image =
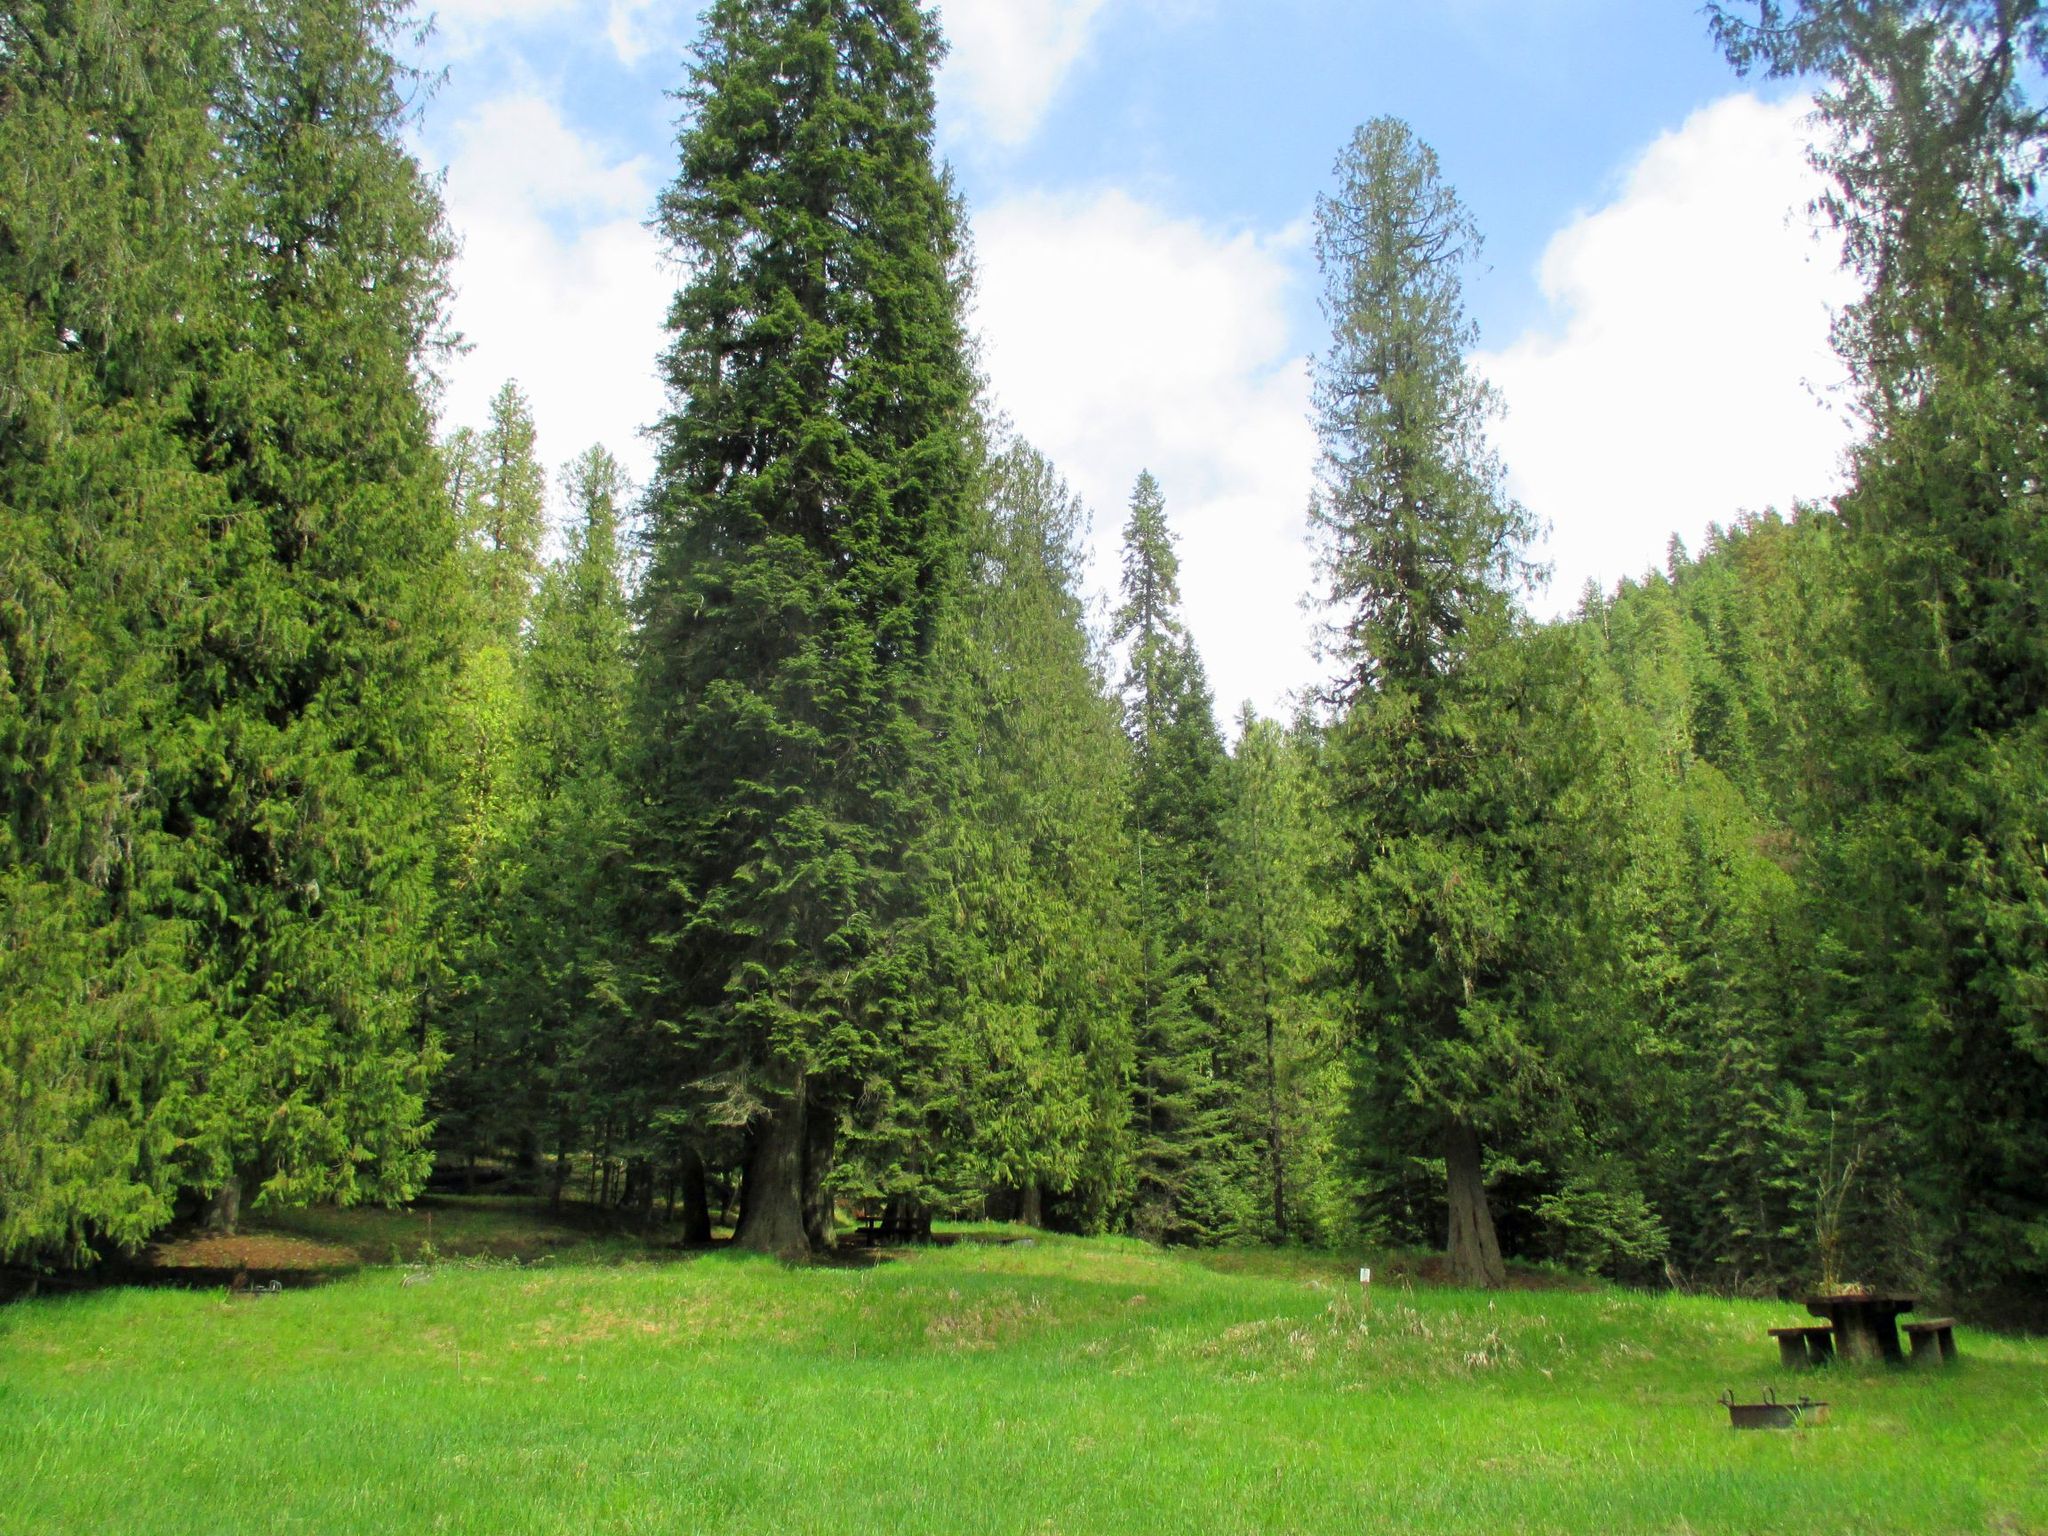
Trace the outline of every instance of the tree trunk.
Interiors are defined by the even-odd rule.
[[[1036,1229],[1042,1229],[1044,1225],[1042,1187],[1036,1179],[1027,1179],[1020,1189],[1020,1220],[1024,1225]]]
[[[1505,1270],[1484,1186],[1481,1144],[1476,1131],[1466,1120],[1452,1119],[1447,1126],[1445,1146],[1448,1180],[1449,1225],[1447,1250],[1450,1278],[1455,1285],[1498,1290],[1506,1285]]]
[[[242,1186],[240,1174],[230,1174],[210,1198],[206,1218],[207,1231],[233,1236],[237,1234]]]
[[[805,1180],[806,1104],[805,1084],[799,1076],[794,1093],[771,1106],[766,1116],[756,1125],[748,1153],[743,1202],[733,1241],[736,1248],[798,1261],[810,1257],[811,1243],[806,1224]]]
[[[683,1219],[683,1242],[690,1244],[708,1244],[712,1238],[712,1227],[707,1188],[705,1167],[701,1156],[695,1147],[685,1146],[681,1151],[679,1173]]]
[[[813,1092],[807,1096],[804,1117],[804,1217],[806,1234],[813,1254],[830,1253],[836,1247],[836,1201],[825,1185],[835,1157],[838,1126],[837,1115],[820,1094]]]

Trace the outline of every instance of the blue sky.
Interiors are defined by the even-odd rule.
[[[1487,372],[1510,407],[1496,435],[1515,491],[1547,525],[1556,578],[1539,611],[1568,607],[1587,578],[1608,584],[1659,559],[1673,531],[1695,542],[1708,521],[1830,490],[1850,427],[1826,341],[1828,312],[1851,292],[1800,210],[1813,191],[1801,100],[1736,80],[1715,52],[1694,7],[1651,0],[954,0],[943,10],[955,52],[941,79],[941,145],[969,202],[983,278],[976,318],[994,395],[1019,431],[1048,452],[1095,509],[1099,575],[1107,580],[1130,481],[1147,466],[1160,476],[1182,545],[1188,613],[1227,716],[1247,697],[1269,712],[1319,676],[1300,599],[1314,583],[1303,518],[1315,463],[1305,360],[1323,345],[1308,217],[1353,127],[1380,113],[1404,116],[1431,145],[1488,237],[1487,266],[1467,288]],[[447,73],[416,134],[423,159],[446,172],[450,215],[464,241],[454,318],[473,346],[450,370],[447,423],[474,422],[498,381],[515,376],[534,400],[545,457],[557,463],[599,437],[644,475],[649,457],[636,433],[662,405],[652,371],[663,305],[677,280],[642,221],[672,166],[673,102],[697,7],[637,0],[444,0],[420,61]]]

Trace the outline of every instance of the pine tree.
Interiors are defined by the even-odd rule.
[[[660,229],[692,277],[673,305],[665,368],[672,406],[658,430],[641,684],[644,909],[661,966],[654,1007],[692,1081],[722,1084],[720,1117],[747,1129],[746,1195],[736,1241],[753,1249],[800,1255],[831,1243],[831,1173],[843,1137],[860,1131],[890,1144],[859,1177],[913,1198],[929,1176],[922,1128],[951,1118],[943,1062],[955,1040],[932,976],[933,857],[952,740],[939,654],[958,604],[971,476],[972,391],[959,314],[963,275],[957,211],[933,161],[933,70],[942,49],[934,22],[911,0],[852,7],[817,0],[719,1],[709,8],[689,87],[678,177],[660,201]]]
[[[1146,472],[1136,482],[1123,535],[1122,601],[1113,618],[1112,640],[1128,649],[1122,688],[1125,727],[1135,755],[1131,813],[1135,919],[1140,949],[1134,1032],[1135,1229],[1142,1234],[1177,1241],[1212,1241],[1244,1226],[1251,1206],[1250,1147],[1233,1139],[1233,1085],[1219,1078],[1209,944],[1213,852],[1224,754],[1204,669],[1179,613],[1178,558],[1158,482]]]

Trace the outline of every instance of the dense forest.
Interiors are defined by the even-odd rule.
[[[1087,600],[1087,508],[1002,418],[975,366],[965,214],[932,147],[938,20],[915,0],[713,0],[683,88],[675,171],[653,217],[677,263],[653,480],[637,488],[601,446],[552,471],[516,383],[460,430],[436,421],[452,234],[404,135],[422,84],[399,62],[400,0],[27,0],[0,9],[0,1260],[74,1266],[256,1203],[405,1201],[434,1178],[585,1200],[790,1258],[818,1253],[855,1211],[903,1237],[964,1214],[1174,1242],[1443,1245],[1454,1279],[1497,1286],[1514,1258],[1656,1282],[1765,1292],[1821,1281],[1915,1284],[2012,1318],[2048,1291],[2048,231],[2037,193],[2048,20],[2027,0],[1726,0],[1707,21],[1736,70],[1818,83],[1817,156],[1863,297],[1837,323],[1864,430],[1835,503],[1741,516],[1555,623],[1532,619],[1534,522],[1508,493],[1462,293],[1481,235],[1429,149],[1400,121],[1368,120],[1342,150],[1314,218],[1329,338],[1314,380],[1324,686],[1284,721],[1217,704],[1181,607],[1171,488],[1134,464],[1111,612]]]

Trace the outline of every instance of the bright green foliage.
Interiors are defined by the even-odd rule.
[[[1868,292],[1837,329],[1873,426],[1841,508],[1860,611],[1857,636],[1882,732],[1855,745],[1864,801],[1843,852],[1842,965],[1846,997],[1862,1024],[1855,1064],[1910,1129],[1915,1157],[1899,1171],[1953,1278],[2037,1294],[2048,1272],[2048,825],[2048,536],[2040,423],[2048,410],[2048,238],[2036,191],[2048,141],[2036,95],[2048,51],[2048,13],[2022,0],[1906,0],[1882,6],[1766,5],[1753,23],[1715,6],[1717,28],[1737,63],[1828,75],[1820,112],[1834,135],[1816,154],[1836,184],[1830,207]]]
[[[1112,640],[1128,648],[1122,691],[1125,727],[1135,756],[1130,816],[1138,957],[1133,1104],[1137,1185],[1131,1225],[1143,1235],[1174,1241],[1211,1241],[1246,1228],[1256,1196],[1255,1147],[1234,1137],[1238,1085],[1218,1075],[1234,1065],[1216,1033],[1209,934],[1214,851],[1224,755],[1204,668],[1179,614],[1178,560],[1158,483],[1146,472],[1137,481],[1123,535],[1122,601],[1113,618]]]
[[[1335,1011],[1321,989],[1322,940],[1333,919],[1321,871],[1328,828],[1319,804],[1313,746],[1305,726],[1292,734],[1246,705],[1240,716],[1236,748],[1224,773],[1215,854],[1214,936],[1219,1037],[1229,1043],[1229,1077],[1236,1086],[1237,1140],[1258,1149],[1257,1201],[1248,1227],[1271,1241],[1327,1241],[1348,1228],[1349,1202],[1337,1161],[1336,1134],[1346,1094]]]
[[[166,1219],[180,1185],[208,1173],[180,1151],[199,1113],[192,1102],[199,1061],[213,1059],[213,1017],[195,995],[191,911],[180,895],[193,863],[167,824],[159,776],[188,770],[198,749],[183,721],[164,721],[161,701],[172,687],[166,630],[179,592],[201,569],[203,532],[224,510],[223,488],[192,462],[183,429],[195,390],[194,366],[228,329],[212,251],[217,213],[217,134],[207,115],[229,51],[206,3],[10,7],[0,18],[0,1257],[80,1258],[97,1239],[134,1247]]]
[[[49,1149],[7,1159],[6,1248],[77,1255],[96,1235],[132,1245],[164,1218],[176,1191],[253,1177],[275,1199],[392,1197],[411,1191],[426,1168],[419,1127],[426,1061],[413,1014],[428,955],[432,718],[445,689],[451,537],[418,381],[437,316],[446,246],[433,193],[397,141],[405,80],[386,51],[395,7],[307,3],[38,7],[10,12],[0,39],[8,224],[0,475],[6,476],[8,918],[35,955],[6,971],[11,1131]]]
[[[594,447],[569,466],[566,481],[574,514],[567,553],[542,576],[524,659],[525,750],[533,802],[533,831],[517,906],[505,918],[510,931],[507,1021],[517,1032],[505,1045],[514,1087],[505,1100],[512,1122],[508,1142],[521,1162],[533,1163],[541,1150],[554,1153],[555,1189],[566,1176],[567,1154],[584,1145],[630,1157],[648,1137],[651,1116],[644,1103],[653,1087],[637,1071],[637,1042],[626,1032],[629,985],[622,976],[623,899],[629,890],[630,811],[625,779],[632,680],[632,638],[620,520],[628,484],[615,458]],[[652,1182],[643,1175],[634,1191],[651,1199]]]
[[[546,478],[535,452],[536,432],[530,406],[515,382],[507,381],[491,402],[489,427],[481,433],[465,428],[452,435],[447,449],[450,493],[456,509],[479,630],[507,648],[517,643],[540,569],[539,549],[545,529]]]
[[[233,252],[238,348],[217,361],[191,428],[232,502],[214,537],[209,596],[191,618],[177,708],[192,719],[202,754],[175,813],[202,857],[197,894],[208,950],[204,984],[223,1021],[224,1058],[205,1081],[220,1172],[253,1178],[266,1196],[285,1200],[395,1198],[415,1190],[428,1166],[420,1125],[428,1057],[416,1026],[433,908],[432,743],[452,658],[453,534],[417,372],[435,338],[449,244],[432,187],[400,142],[410,80],[387,52],[402,6],[336,0],[252,6],[233,94],[222,106],[238,223],[250,236]]]
[[[507,1035],[521,1030],[515,997],[526,966],[510,922],[541,822],[533,782],[540,763],[527,748],[536,726],[525,674],[525,630],[544,515],[545,475],[535,456],[532,417],[516,385],[508,381],[494,397],[487,430],[458,429],[443,450],[449,494],[458,518],[464,585],[462,657],[443,720],[451,796],[444,832],[442,912],[445,976],[436,1020],[448,1057],[433,1098],[440,1151],[472,1168],[515,1127],[530,1134],[534,1125],[525,1096],[532,1066],[513,1049]]]
[[[977,1036],[971,1117],[976,1145],[993,1182],[1017,1191],[1027,1220],[1052,1219],[1098,1231],[1130,1197],[1129,1089],[1134,952],[1125,872],[1132,852],[1126,825],[1130,747],[1092,651],[1082,595],[1084,510],[1042,456],[1020,442],[991,465],[991,490],[975,546],[969,648],[974,739],[968,793],[956,812],[972,950],[968,1011]]]
[[[947,696],[936,660],[964,579],[964,535],[973,482],[971,392],[959,315],[962,274],[956,210],[932,160],[933,69],[942,49],[934,22],[911,0],[851,6],[812,0],[710,6],[689,87],[678,177],[660,201],[660,229],[692,276],[673,304],[665,368],[673,407],[659,427],[641,677],[644,914],[663,961],[655,1009],[691,1080],[721,1082],[721,1114],[752,1132],[743,1244],[794,1253],[831,1240],[823,1193],[843,1134],[863,1137],[862,1161],[846,1182],[913,1200],[946,1176],[931,1163],[958,1117],[957,1029],[932,978],[931,945],[920,931],[935,908],[931,850],[945,782]]]
[[[1434,154],[1396,120],[1366,124],[1338,161],[1339,190],[1318,203],[1318,247],[1334,341],[1315,381],[1324,462],[1311,516],[1320,532],[1339,699],[1350,706],[1332,734],[1336,813],[1348,853],[1341,925],[1349,1011],[1359,1041],[1360,1144],[1381,1157],[1443,1146],[1449,1166],[1453,1271],[1470,1282],[1501,1284],[1501,1262],[1481,1183],[1479,1136],[1506,1130],[1558,1090],[1534,1017],[1555,957],[1537,909],[1555,821],[1548,767],[1531,743],[1545,689],[1535,666],[1513,648],[1515,595],[1527,582],[1528,516],[1502,492],[1484,428],[1498,406],[1462,360],[1474,337],[1461,305],[1462,268],[1477,254],[1478,234],[1453,192],[1439,181]]]

